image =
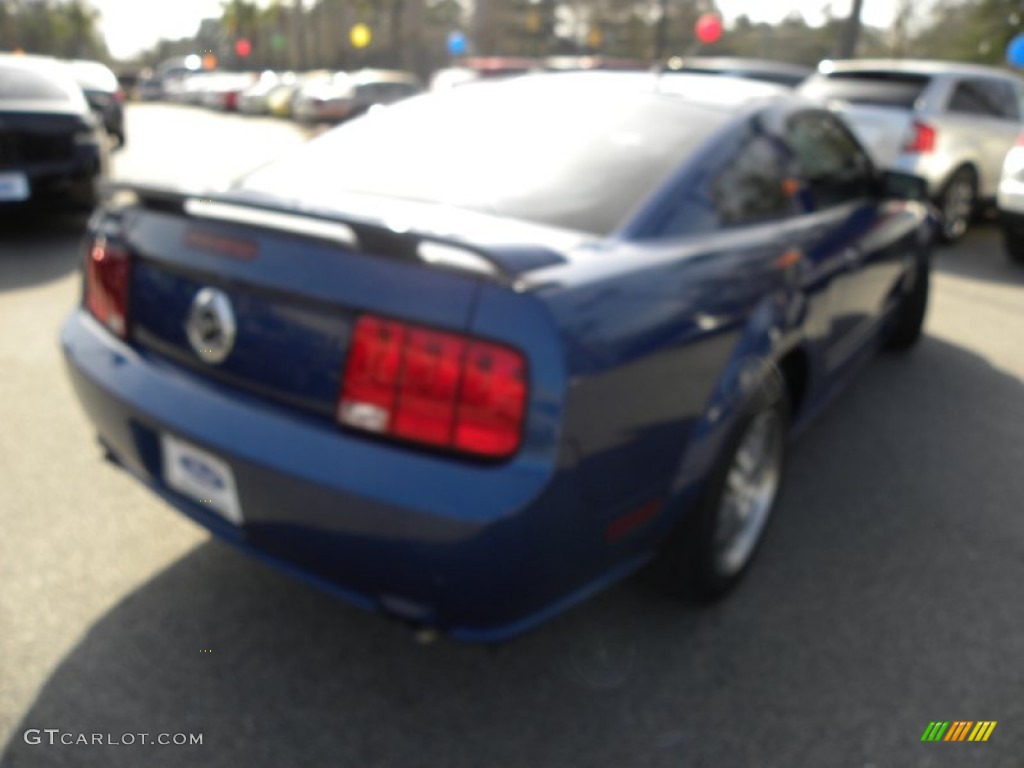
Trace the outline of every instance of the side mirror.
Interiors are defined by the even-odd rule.
[[[883,199],[895,199],[924,201],[928,199],[928,186],[926,180],[917,176],[895,171],[883,171],[877,178],[877,188],[879,196]]]

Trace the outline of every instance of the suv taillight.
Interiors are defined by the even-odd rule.
[[[934,152],[936,140],[936,131],[932,126],[918,121],[914,121],[911,126],[910,132],[903,148],[903,152],[924,153]]]
[[[86,257],[84,303],[89,312],[114,333],[123,339],[127,332],[127,307],[130,272],[130,256],[124,249],[111,245],[105,238],[101,237],[92,242]]]
[[[521,440],[527,392],[526,362],[521,353],[508,347],[468,337],[363,314],[356,323],[341,386],[336,414],[340,424],[374,433],[487,458],[506,458],[516,451]]]

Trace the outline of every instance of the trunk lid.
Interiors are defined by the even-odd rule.
[[[134,344],[168,361],[225,384],[317,415],[333,414],[352,330],[360,313],[369,312],[457,333],[468,329],[482,283],[511,283],[520,271],[557,262],[560,257],[548,250],[517,246],[485,253],[450,242],[428,241],[485,262],[492,271],[471,272],[439,267],[415,257],[422,236],[352,219],[348,223],[285,214],[242,206],[224,201],[165,193],[126,208],[100,226],[118,235],[133,258],[129,306],[130,339]],[[221,362],[207,362],[196,339],[198,294],[207,288],[226,298],[236,328],[229,353]],[[253,223],[197,214],[204,206],[219,213],[221,203],[231,214],[255,212]],[[309,233],[281,229],[296,223],[312,227]],[[359,243],[344,242],[349,223]],[[256,223],[270,215],[267,226]]]

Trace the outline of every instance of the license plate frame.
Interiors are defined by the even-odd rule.
[[[244,521],[233,471],[227,462],[211,453],[177,437],[164,433],[161,437],[163,472],[164,481],[169,488],[188,497],[205,507],[209,507],[230,523],[240,526]]]

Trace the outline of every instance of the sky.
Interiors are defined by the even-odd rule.
[[[174,39],[189,36],[195,33],[202,18],[220,16],[221,0],[91,0],[91,4],[102,13],[101,25],[111,52],[115,57],[126,58],[152,46],[161,38]],[[843,17],[849,13],[852,0],[717,0],[717,5],[727,21],[745,12],[753,21],[778,22],[794,10],[802,12],[811,24],[816,25],[825,21],[824,10],[831,5],[834,16]],[[894,0],[864,0],[862,17],[866,23],[876,26],[889,26],[893,16]]]

